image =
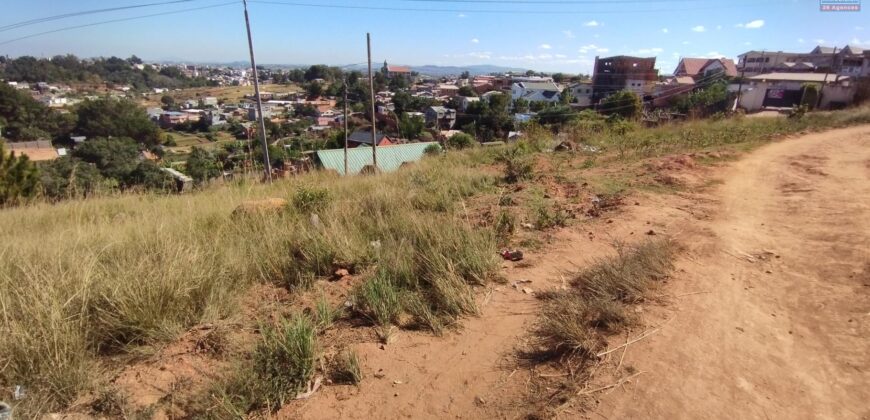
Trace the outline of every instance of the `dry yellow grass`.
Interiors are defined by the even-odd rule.
[[[488,231],[475,231],[460,211],[454,212],[455,202],[491,186],[491,179],[450,159],[438,159],[402,172],[374,177],[339,178],[326,173],[315,173],[268,186],[232,185],[181,196],[131,195],[65,202],[57,205],[39,204],[0,212],[0,311],[0,386],[25,385],[31,394],[19,409],[28,416],[60,409],[82,392],[91,389],[99,373],[101,356],[129,351],[132,347],[170,340],[192,325],[221,318],[233,311],[237,296],[255,281],[272,282],[292,289],[307,286],[319,277],[332,274],[334,262],[353,267],[379,266],[379,272],[407,281],[395,285],[403,295],[421,294],[415,301],[435,316],[440,325],[461,314],[445,304],[451,296],[427,293],[435,279],[448,275],[463,282],[453,293],[468,294],[469,284],[481,282],[494,268],[495,245]],[[234,217],[230,214],[243,200],[281,196],[296,204],[279,213]],[[311,223],[311,212],[317,212],[320,223]],[[323,199],[310,191],[326,190]]]

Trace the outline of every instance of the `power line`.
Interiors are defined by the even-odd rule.
[[[320,4],[271,0],[250,0],[251,3],[303,7],[337,9],[387,11],[410,12],[433,12],[456,13],[503,14],[522,14],[527,15],[531,14],[542,15],[586,15],[609,14],[653,13],[719,9],[724,8],[757,6],[758,2],[743,4],[732,4],[703,7],[683,8],[668,8],[637,10],[587,10],[583,11],[575,10],[514,10],[492,9],[453,9],[431,8],[413,8],[397,7],[350,5],[328,4]]]
[[[617,4],[621,3],[632,4],[655,3],[693,2],[716,1],[719,0],[538,0],[540,1],[532,0],[397,0],[395,1],[410,2],[443,3],[466,3],[489,4],[517,4],[540,5],[574,5],[597,4]]]
[[[109,20],[79,25],[70,26],[58,29],[41,32],[7,40],[0,43],[0,45],[4,45],[23,40],[48,34],[89,27],[113,23],[136,20],[148,18],[196,11],[221,7],[239,3],[236,0],[228,2],[222,3],[215,5],[184,9],[138,16]]]
[[[198,0],[174,0],[143,4],[125,6],[90,10],[69,13],[33,19],[6,25],[0,27],[0,32],[6,31],[36,24],[69,18],[87,15],[104,13],[127,10],[150,7],[176,4],[193,2]]]

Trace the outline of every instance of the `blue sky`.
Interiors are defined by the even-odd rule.
[[[374,61],[418,65],[426,64],[449,65],[492,64],[571,73],[590,72],[594,57],[622,54],[658,57],[658,67],[670,74],[681,57],[720,56],[733,57],[748,50],[810,51],[817,44],[843,47],[847,42],[870,48],[870,20],[867,12],[819,12],[819,0],[617,0],[613,2],[582,0],[521,0],[515,3],[489,3],[485,0],[422,1],[418,0],[294,0],[298,3],[423,10],[364,10],[254,3],[249,4],[259,64],[348,64],[365,62],[365,32],[372,32]],[[148,60],[227,61],[246,60],[247,50],[241,4],[233,4],[204,10],[101,25],[49,34],[0,45],[0,54],[46,56],[70,52],[85,57],[136,54]],[[155,2],[160,0],[5,0],[0,27],[22,21],[84,10]],[[77,17],[0,32],[0,42],[36,33],[96,22],[225,3],[227,0],[198,0],[188,3]]]

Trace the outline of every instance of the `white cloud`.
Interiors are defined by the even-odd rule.
[[[544,49],[547,50],[552,49],[552,46],[550,44],[544,43],[539,46],[540,49]]]
[[[590,20],[592,21],[585,22],[583,25],[587,27],[596,27],[603,26],[603,23],[599,22],[595,20]]]
[[[690,45],[690,42],[688,41],[682,41],[682,45]]]
[[[827,42],[823,39],[818,39],[814,40],[814,42],[819,45],[822,45],[826,43]]]
[[[571,39],[575,38],[575,37],[574,33],[570,30],[563,30],[562,32],[566,38]]]
[[[680,57],[680,53],[676,52],[673,52],[671,57],[678,58]]]
[[[806,42],[805,41],[803,38],[799,38],[797,41],[797,42],[802,44]]]
[[[764,26],[765,22],[766,21],[762,20],[758,19],[759,20],[754,20],[744,24],[745,23],[740,23],[736,25],[734,26],[738,28],[753,29],[758,29]]]
[[[662,28],[661,31],[666,34],[669,33],[669,29],[667,28]]]
[[[870,46],[870,39],[863,41],[856,37],[855,37],[850,41],[850,45],[863,47]]]
[[[746,46],[748,46],[752,45],[752,43],[748,41],[746,42],[744,42],[745,47]]]
[[[592,36],[596,39],[600,38],[600,35],[599,34],[595,34]]]
[[[604,53],[609,51],[609,49],[598,46],[594,44],[590,44],[588,45],[582,46],[578,51],[579,53],[584,54],[591,52]]]
[[[712,52],[707,53],[705,57],[708,58],[720,58],[724,57],[724,55],[716,51],[712,51]]]
[[[461,13],[456,17],[461,18],[465,18],[468,16],[463,13]]]
[[[705,26],[699,25],[692,28],[691,29],[692,31],[697,32],[705,32],[706,30]]]
[[[455,58],[471,58],[483,60],[490,60],[493,56],[493,52],[468,52],[470,53],[459,54],[452,56]]]
[[[655,47],[657,48],[645,48],[630,52],[631,55],[643,55],[658,54],[663,52],[664,50],[661,48]]]
[[[865,28],[862,26],[856,26],[854,29],[857,31],[863,31]]]
[[[555,58],[559,59],[563,59],[567,58],[567,56],[563,54],[555,54]]]
[[[475,43],[476,44],[480,42],[478,38],[472,38],[470,41],[471,43]]]
[[[716,28],[717,30],[721,30],[722,29],[722,25],[717,25]]]

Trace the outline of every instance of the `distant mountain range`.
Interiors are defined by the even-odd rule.
[[[439,77],[444,76],[457,76],[467,70],[471,75],[484,75],[492,73],[505,73],[509,72],[518,73],[524,73],[528,69],[483,64],[481,65],[457,66],[423,65],[421,66],[408,66],[414,71],[423,75]],[[185,62],[181,60],[174,59],[158,61],[164,64],[177,64],[181,63],[195,65],[224,66],[238,68],[242,68],[249,67],[249,62],[243,61],[226,62],[222,63],[210,62]],[[257,64],[267,68],[280,69],[307,68],[311,65],[281,64]],[[367,65],[339,66],[338,67],[355,70],[363,71],[367,70]],[[382,63],[373,63],[373,69],[381,69]]]

